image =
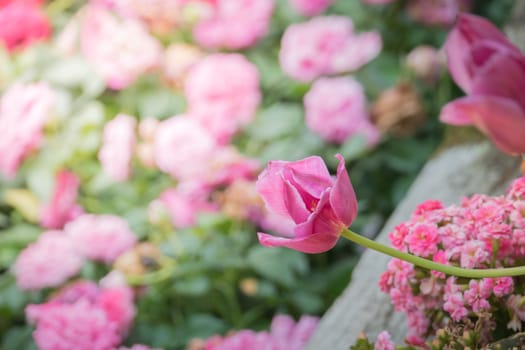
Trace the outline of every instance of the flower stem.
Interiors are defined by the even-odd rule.
[[[447,265],[439,263],[404,252],[369,239],[354,232],[348,229],[344,229],[342,232],[342,236],[351,241],[357,244],[405,261],[420,267],[444,273],[453,276],[477,279],[491,277],[495,277],[518,276],[525,275],[525,266],[502,268],[478,269],[471,269]]]

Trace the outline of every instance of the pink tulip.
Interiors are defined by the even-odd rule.
[[[357,203],[354,191],[344,165],[344,160],[341,155],[337,155],[339,162],[335,179],[331,177],[322,159],[316,155],[302,160],[292,162],[282,161],[271,161],[266,169],[261,173],[257,182],[257,189],[270,211],[282,216],[285,221],[292,222],[293,232],[282,232],[286,237],[277,237],[263,233],[258,234],[259,240],[262,245],[270,247],[283,246],[307,253],[319,253],[327,251],[335,245],[342,230],[351,224],[357,213]]]
[[[53,195],[50,202],[45,204],[42,209],[40,216],[40,224],[44,227],[50,229],[60,229],[68,222],[74,219],[83,213],[82,207],[76,203],[78,191],[80,184],[79,178],[73,173],[66,170],[62,170],[57,175]]]
[[[462,14],[454,28],[449,35],[445,44],[449,70],[456,83],[466,92],[468,96],[452,101],[442,109],[440,117],[441,121],[454,125],[474,125],[489,137],[503,151],[510,154],[525,153],[525,92],[525,57],[498,29],[485,19],[474,15]]]

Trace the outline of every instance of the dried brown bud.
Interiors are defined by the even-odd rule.
[[[257,293],[258,287],[258,280],[254,278],[245,278],[240,281],[240,289],[245,295],[249,296],[253,296]]]
[[[372,119],[374,123],[380,131],[390,133],[399,136],[408,136],[417,131],[424,121],[425,117],[425,111],[420,97],[416,90],[410,85],[406,83],[401,83],[382,92],[371,108]]]

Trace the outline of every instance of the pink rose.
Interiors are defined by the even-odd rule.
[[[25,47],[35,42],[44,40],[50,37],[52,29],[48,19],[40,9],[36,5],[29,1],[13,1],[6,4],[0,4],[0,23],[3,23],[0,27],[0,44],[4,44],[8,51],[14,51]]]
[[[339,162],[335,179],[331,177],[322,159],[316,156],[309,157],[302,160],[292,162],[282,161],[271,161],[265,170],[261,173],[257,182],[257,189],[269,210],[283,217],[283,219],[293,223],[293,232],[282,232],[283,237],[277,237],[262,233],[257,234],[262,245],[270,247],[283,246],[307,253],[320,253],[331,249],[336,243],[342,230],[351,224],[357,213],[357,203],[354,191],[344,165],[344,160],[341,155],[337,155]]]
[[[360,83],[352,78],[348,77],[341,77],[337,78],[321,78],[314,82],[310,90],[304,97],[305,115],[307,126],[313,131],[318,134],[324,139],[331,142],[342,143],[352,136],[359,134],[365,136],[368,144],[374,144],[378,142],[379,136],[379,131],[370,122],[366,106],[366,97]]]
[[[79,272],[83,264],[83,258],[75,249],[73,241],[61,231],[48,231],[41,234],[37,241],[26,247],[18,256],[13,266],[12,271],[15,276],[18,287],[24,290],[36,290],[44,288],[58,286]]]
[[[96,4],[92,4],[87,7],[81,31],[81,44],[84,55],[106,82],[109,88],[119,90],[127,87],[143,74],[160,65],[162,55],[161,46],[138,21],[130,18],[120,20],[102,6]]]
[[[255,179],[259,171],[259,160],[248,158],[240,153],[232,146],[224,146],[216,149],[213,157],[208,164],[206,164],[204,168],[205,170],[199,180],[210,187],[223,186],[228,185],[239,179]]]
[[[415,20],[422,23],[432,25],[449,26],[453,24],[460,12],[470,10],[472,1],[470,0],[411,0],[408,5],[408,14]]]
[[[462,14],[459,18],[457,24],[449,34],[445,43],[445,50],[447,55],[448,67],[455,82],[466,92],[468,96],[452,101],[443,107],[440,117],[441,121],[454,125],[473,125],[489,136],[499,149],[507,153],[513,154],[525,153],[525,98],[523,92],[525,88],[525,56],[498,29],[485,19],[474,15]]]
[[[189,117],[182,115],[169,118],[159,124],[154,146],[154,154],[155,160],[159,169],[169,174],[180,181],[187,180],[192,180],[197,176],[202,176],[202,171],[211,160],[216,146],[215,141],[205,128]]]
[[[255,66],[239,54],[214,54],[205,58],[197,64],[189,71],[185,84],[185,92],[188,102],[189,116],[199,121],[215,138],[221,144],[226,144],[241,126],[252,121],[261,98],[259,86],[259,74]]]
[[[193,31],[193,35],[197,43],[206,48],[216,48],[239,49],[251,46],[264,36],[268,30],[274,5],[274,0],[215,0],[213,4],[211,16],[204,19],[197,24]]]
[[[0,101],[0,130],[2,130],[2,135],[0,138],[0,170],[7,178],[13,178],[16,174],[21,162],[33,151],[39,148],[43,140],[43,128],[54,107],[54,96],[52,91],[46,83],[35,83],[26,85],[18,84],[14,85],[5,92]]]
[[[41,208],[40,221],[41,226],[50,229],[60,229],[68,222],[74,219],[83,213],[83,208],[76,203],[80,182],[77,176],[73,173],[66,170],[62,170],[57,173],[53,194],[50,202],[47,203]]]
[[[84,214],[79,217],[65,226],[64,231],[72,240],[77,250],[84,256],[89,259],[111,263],[121,254],[130,249],[135,245],[137,238],[130,229],[126,221],[117,216],[111,215],[96,215]]]
[[[295,8],[301,15],[309,17],[317,15],[325,11],[331,4],[334,0],[288,0],[294,9]]]
[[[382,42],[378,32],[369,32],[358,34],[354,33],[352,21],[348,18],[336,16],[315,17],[307,22],[289,25],[282,38],[279,57],[282,70],[291,77],[300,81],[310,81],[321,75],[337,74],[356,70],[377,56],[381,50]]]
[[[104,128],[103,139],[103,144],[98,156],[104,170],[113,180],[122,182],[128,179],[130,175],[130,167],[136,141],[135,133],[136,121],[133,117],[123,114],[119,114],[112,120],[107,123]]]

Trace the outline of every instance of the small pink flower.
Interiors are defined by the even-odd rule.
[[[0,138],[0,170],[6,177],[11,178],[15,176],[22,161],[32,152],[38,149],[43,141],[43,127],[50,116],[54,107],[54,96],[53,92],[47,84],[43,83],[25,84],[19,84],[13,85],[5,92],[0,101],[0,130],[2,130],[2,135]]]
[[[349,18],[335,16],[315,17],[308,22],[289,25],[282,38],[279,57],[282,70],[292,78],[301,81],[310,81],[322,75],[337,74],[356,70],[377,56],[381,50],[382,42],[378,33],[372,32],[357,34],[353,33],[353,23]]]
[[[15,276],[18,287],[24,290],[36,290],[49,287],[54,287],[61,284],[78,273],[83,265],[83,257],[76,251],[72,240],[61,231],[48,231],[41,234],[37,241],[26,247],[18,256],[11,270]]]
[[[269,210],[282,216],[288,221],[293,221],[295,225],[293,232],[281,232],[286,237],[277,237],[262,233],[257,234],[262,245],[270,247],[283,246],[307,253],[320,253],[331,249],[336,243],[342,230],[351,224],[357,213],[357,201],[341,155],[337,155],[339,162],[336,178],[331,177],[322,159],[316,156],[309,157],[295,162],[279,161],[271,161],[265,170],[261,173],[257,182],[257,189]]]
[[[289,0],[290,3],[301,15],[309,17],[317,15],[325,11],[331,4],[334,0]]]
[[[37,6],[37,4],[33,4],[29,1],[14,1],[0,6],[0,23],[3,23],[0,27],[0,45],[4,44],[7,49],[12,52],[18,49],[22,49],[35,42],[41,41],[50,37],[52,30],[49,20],[41,10]]]
[[[88,259],[102,261],[106,263],[112,263],[118,256],[131,248],[135,245],[137,238],[130,229],[126,221],[117,216],[111,215],[96,215],[84,214],[79,217],[65,226],[65,233],[71,238],[75,245],[76,249]]]
[[[493,278],[493,292],[495,296],[500,297],[507,295],[513,292],[514,288],[514,283],[513,278],[509,277],[501,277],[497,278]]]
[[[426,257],[433,255],[438,249],[438,244],[440,241],[437,229],[434,225],[422,223],[413,228],[410,233],[405,239],[410,251],[414,254],[419,256]]]
[[[156,350],[154,349],[142,344],[135,344],[130,347],[119,347],[118,350]]]
[[[213,54],[203,59],[190,70],[186,79],[184,91],[188,101],[189,116],[196,119],[212,134],[219,144],[227,144],[240,127],[252,121],[261,99],[261,95],[259,87],[259,74],[255,66],[240,54]]]
[[[377,337],[377,339],[374,345],[374,350],[395,350],[395,344],[391,339],[391,338],[390,334],[386,331],[382,331]]]
[[[169,174],[173,177],[181,181],[188,180],[193,180],[197,177],[201,176],[208,163],[212,160],[216,146],[215,141],[210,133],[202,126],[192,118],[182,115],[169,118],[160,123],[157,133],[154,146],[154,158],[159,169]]]
[[[125,334],[130,328],[136,312],[133,302],[133,291],[128,287],[119,287],[113,288],[103,289],[96,300],[95,307],[98,307],[104,310],[107,316],[108,320],[117,325],[117,328],[120,334]]]
[[[408,13],[413,19],[419,22],[430,25],[449,26],[453,24],[460,12],[470,10],[472,1],[470,0],[411,0],[408,6]]]
[[[480,286],[479,282],[472,279],[469,283],[469,288],[464,292],[464,296],[465,302],[469,304],[474,312],[480,312],[485,311],[490,309],[490,304],[487,299],[490,295],[490,293],[486,293]]]
[[[51,200],[42,207],[40,215],[40,225],[49,229],[60,229],[68,222],[74,219],[83,213],[82,207],[76,203],[78,191],[80,184],[79,178],[72,172],[65,170],[60,170],[56,176],[55,185]]]
[[[378,131],[370,122],[368,113],[366,109],[366,97],[360,83],[352,78],[348,77],[341,77],[339,78],[321,78],[315,81],[310,90],[304,97],[305,113],[306,122],[308,127],[327,141],[338,143],[342,143],[352,136],[357,135],[361,135],[365,137],[368,144],[372,145],[378,142],[380,136]]]
[[[122,182],[128,179],[130,175],[131,162],[136,142],[135,132],[136,122],[135,118],[124,114],[120,114],[104,125],[103,140],[103,144],[99,152],[98,156],[104,170],[110,177],[116,181]]]
[[[193,35],[197,43],[206,48],[216,48],[239,49],[248,47],[253,45],[267,33],[274,5],[274,0],[215,0],[213,3],[211,16],[200,21],[193,30]]]
[[[111,89],[119,90],[127,87],[143,74],[159,65],[161,61],[161,46],[154,38],[150,36],[140,22],[130,18],[120,20],[102,6],[92,2],[87,7],[81,31],[81,42],[82,50],[85,56]]]
[[[388,4],[393,2],[396,0],[361,0],[364,4],[371,5],[379,5]]]

